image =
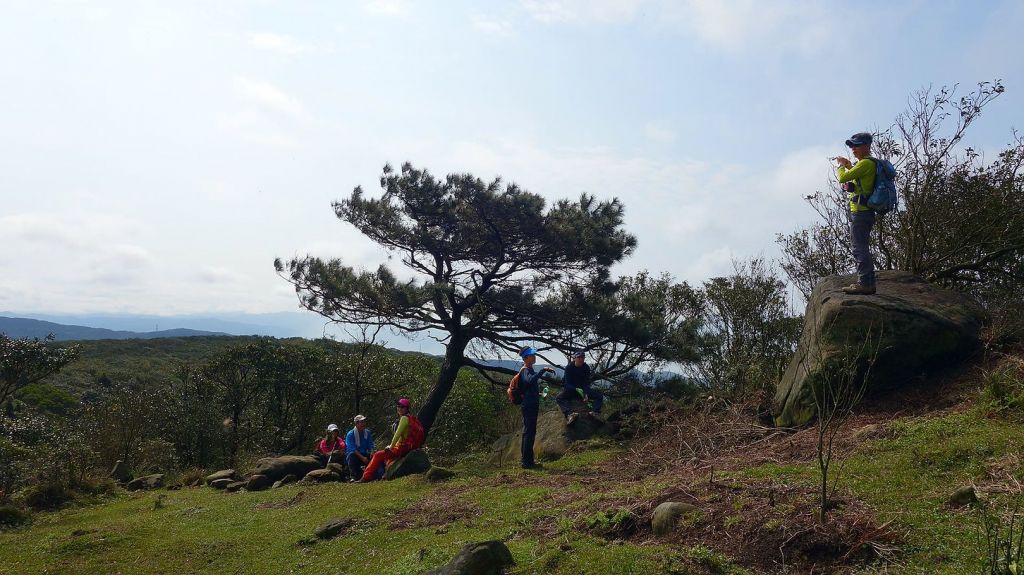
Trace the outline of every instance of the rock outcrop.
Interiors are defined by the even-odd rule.
[[[615,427],[588,413],[579,414],[572,425],[567,425],[564,415],[557,409],[541,412],[538,418],[536,437],[534,443],[534,452],[536,460],[547,461],[557,460],[562,457],[573,442],[601,436],[612,436],[615,432]],[[492,444],[491,449],[490,463],[500,466],[519,464],[521,457],[522,430],[515,433],[505,435]]]
[[[822,280],[813,291],[808,302],[800,345],[777,388],[773,409],[775,424],[784,427],[802,426],[816,417],[812,389],[829,371],[851,365],[865,366],[869,357],[875,357],[867,381],[868,393],[872,395],[898,388],[926,372],[947,366],[966,357],[977,348],[979,333],[985,321],[984,311],[968,297],[933,285],[907,272],[884,271],[877,273],[877,293],[873,295],[847,295],[840,288],[855,281],[855,276],[833,276]]]
[[[652,528],[652,532],[656,535],[660,536],[669,534],[674,530],[680,518],[686,514],[696,511],[696,507],[690,504],[681,502],[665,502],[658,505],[653,512],[651,522]]]
[[[422,449],[415,449],[410,452],[387,467],[384,476],[384,480],[391,480],[410,475],[424,473],[431,469],[431,464],[426,452]]]

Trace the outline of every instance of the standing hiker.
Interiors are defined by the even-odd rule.
[[[423,445],[425,437],[424,428],[415,415],[411,414],[411,402],[405,398],[401,398],[395,403],[399,418],[392,441],[385,449],[375,452],[364,470],[360,482],[365,482],[380,478],[383,474],[385,463],[389,464]]]
[[[567,420],[567,424],[572,425],[579,414],[573,409],[573,404],[578,400],[585,402],[589,399],[592,403],[591,415],[599,415],[603,404],[603,394],[591,388],[592,372],[590,366],[586,364],[584,351],[580,350],[573,353],[571,361],[565,368],[563,378],[563,390],[555,399]]]
[[[373,451],[374,443],[372,433],[367,428],[366,417],[362,415],[356,415],[353,420],[354,426],[347,434],[345,439],[346,451],[345,460],[350,472],[350,476],[353,481],[362,476],[365,467],[369,464]]]
[[[870,156],[873,137],[870,133],[857,133],[844,142],[858,161],[855,165],[845,157],[835,157],[838,164],[838,180],[848,195],[850,214],[850,231],[853,255],[856,262],[858,282],[843,288],[844,293],[870,295],[876,292],[874,265],[869,246],[870,233],[875,222],[875,212],[866,204],[873,190],[876,176],[876,162]]]
[[[533,367],[536,361],[536,351],[532,346],[521,349],[520,354],[524,364],[517,376],[518,380],[518,388],[522,394],[521,412],[523,419],[523,432],[521,448],[521,466],[525,469],[532,469],[537,467],[534,457],[533,445],[535,438],[540,399],[540,382],[545,373],[554,372],[553,368],[547,367],[537,371]]]
[[[345,443],[339,436],[339,429],[337,425],[332,423],[327,428],[327,436],[319,441],[317,448],[317,453],[319,458],[324,460],[329,463],[336,458],[340,459],[340,455],[345,452],[346,447]]]

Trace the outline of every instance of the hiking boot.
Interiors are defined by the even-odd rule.
[[[523,464],[521,467],[526,470],[538,470],[543,469],[543,466],[539,463],[534,463],[530,464]]]
[[[857,283],[842,288],[842,291],[847,294],[856,295],[868,295],[875,294],[876,290],[875,286],[869,286]]]

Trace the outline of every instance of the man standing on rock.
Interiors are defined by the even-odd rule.
[[[581,400],[585,402],[589,399],[592,403],[591,415],[599,415],[603,404],[603,394],[591,388],[592,372],[590,367],[586,364],[584,351],[580,350],[573,353],[571,362],[567,365],[564,371],[562,392],[555,399],[563,413],[567,418],[567,424],[572,425],[579,414],[572,408],[574,403]]]
[[[535,440],[540,401],[540,382],[546,373],[553,373],[554,369],[547,367],[537,371],[533,367],[536,361],[536,350],[532,347],[525,347],[519,352],[525,366],[518,373],[518,386],[524,396],[521,405],[521,411],[523,419],[523,432],[521,448],[521,467],[525,469],[532,469],[538,467],[534,459],[533,445]]]
[[[848,195],[850,214],[850,225],[852,249],[857,268],[858,282],[842,289],[845,293],[870,295],[876,293],[874,265],[869,246],[870,233],[875,222],[875,214],[867,204],[875,184],[876,168],[875,162],[870,156],[873,137],[870,133],[857,133],[845,142],[858,162],[854,166],[849,159],[842,157],[835,158],[838,164],[838,180]]]

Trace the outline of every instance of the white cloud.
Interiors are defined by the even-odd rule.
[[[212,284],[233,284],[240,285],[245,284],[248,279],[246,275],[238,272],[232,269],[209,265],[200,266],[200,268],[196,274],[197,279],[203,283]]]
[[[258,49],[277,53],[288,56],[294,56],[306,53],[311,53],[316,51],[316,47],[312,44],[300,41],[290,36],[266,32],[250,32],[248,35],[251,46]]]
[[[471,17],[471,23],[473,28],[487,35],[504,37],[512,35],[512,27],[510,22],[483,15],[475,15]]]
[[[364,4],[364,9],[369,13],[387,16],[395,16],[402,17],[407,16],[411,12],[412,6],[408,0],[370,0]]]
[[[677,133],[670,128],[655,122],[648,122],[645,126],[644,133],[648,139],[658,143],[666,144],[670,144],[675,142],[677,138]]]
[[[604,24],[628,21],[634,17],[639,7],[644,4],[644,0],[522,0],[521,4],[530,16],[536,20],[546,24],[595,22]]]
[[[780,0],[769,4],[752,0],[688,0],[683,4],[678,6],[675,21],[688,24],[691,30],[704,41],[717,47],[732,51],[747,49],[775,50],[782,46],[795,48],[805,53],[812,53],[834,35],[836,16],[820,4],[789,0]]]
[[[243,97],[268,111],[284,116],[293,120],[305,122],[309,120],[310,116],[301,102],[268,82],[241,77],[235,77],[234,84],[236,91]]]

